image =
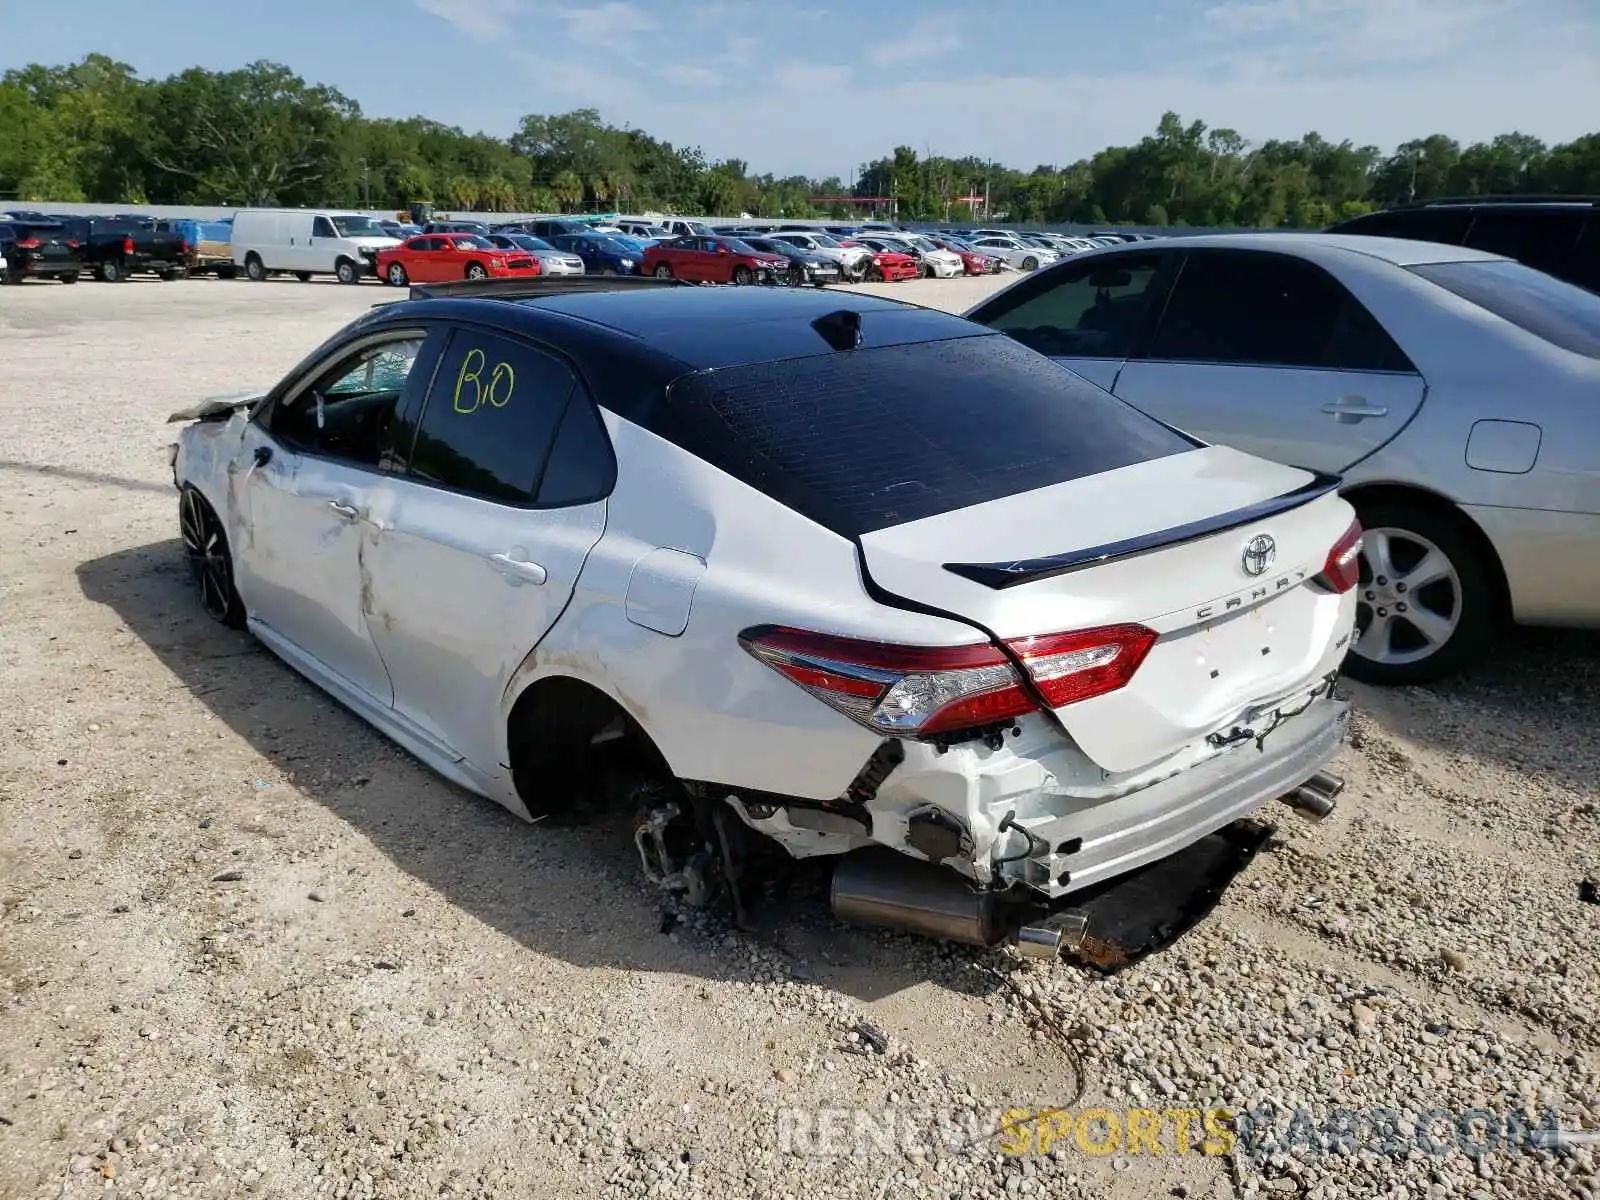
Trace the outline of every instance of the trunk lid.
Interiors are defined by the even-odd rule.
[[[866,569],[875,583],[898,597],[968,618],[1003,640],[1125,623],[1141,624],[1161,635],[1127,686],[1054,710],[1067,732],[1100,767],[1114,773],[1138,770],[1245,716],[1253,707],[1295,695],[1337,666],[1350,631],[1354,604],[1311,583],[1354,515],[1334,491],[1335,481],[1215,446],[1143,462],[865,534],[860,539]],[[1264,536],[1272,540],[1272,559],[1262,565],[1264,543],[1251,541]]]

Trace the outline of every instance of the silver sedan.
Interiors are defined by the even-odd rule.
[[[1206,235],[1088,252],[1019,282],[965,314],[1059,360],[1149,414],[1205,440],[1340,476],[1365,528],[1356,641],[1345,667],[1352,676],[1378,683],[1417,683],[1451,674],[1485,646],[1498,622],[1600,628],[1600,297],[1508,259],[1456,246],[1321,233]]]

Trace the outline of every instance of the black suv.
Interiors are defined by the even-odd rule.
[[[0,281],[19,284],[27,277],[55,278],[64,283],[77,283],[81,267],[78,244],[70,239],[64,226],[54,219],[0,215]]]
[[[1531,267],[1600,293],[1600,198],[1569,196],[1481,196],[1439,199],[1368,214],[1333,225],[1324,232],[1394,237],[1466,246],[1511,257]]]

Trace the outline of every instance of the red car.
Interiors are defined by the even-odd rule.
[[[406,286],[411,283],[430,283],[512,276],[529,277],[540,274],[538,259],[527,252],[498,248],[482,236],[471,234],[444,233],[414,236],[400,245],[383,249],[376,255],[376,274],[392,286]]]
[[[737,238],[721,236],[687,236],[652,245],[644,252],[640,271],[661,278],[677,278],[686,281],[741,284],[787,282],[789,263],[786,257],[758,251]]]
[[[982,275],[994,272],[996,265],[995,261],[972,249],[950,241],[934,237],[929,239],[940,248],[956,254],[962,259],[965,275]]]
[[[872,242],[859,242],[874,252],[865,274],[866,280],[870,282],[888,281],[895,282],[920,277],[920,267],[916,258],[909,254],[891,250],[878,249]]]

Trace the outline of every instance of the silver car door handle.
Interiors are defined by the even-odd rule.
[[[516,558],[506,553],[492,553],[488,557],[491,564],[502,574],[511,578],[536,584],[543,584],[547,578],[547,572],[540,564]]]
[[[359,519],[360,511],[357,507],[341,501],[329,501],[329,508],[342,518],[348,521],[353,521]]]
[[[1351,421],[1358,421],[1363,418],[1388,416],[1389,409],[1385,406],[1375,406],[1367,404],[1364,397],[1356,396],[1347,396],[1321,406],[1321,411],[1326,414],[1335,416],[1343,420],[1347,418]]]

